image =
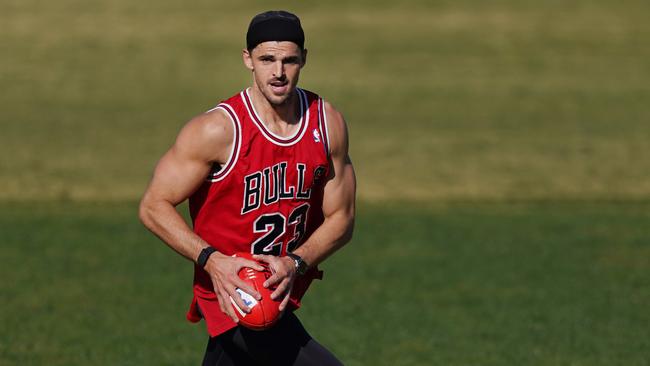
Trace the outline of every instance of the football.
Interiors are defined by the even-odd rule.
[[[279,309],[280,301],[271,300],[271,295],[275,288],[264,288],[263,283],[271,276],[271,272],[266,263],[254,259],[250,253],[241,252],[234,255],[236,256],[256,261],[266,268],[264,271],[258,271],[251,268],[245,267],[240,270],[238,274],[241,279],[248,283],[261,295],[262,299],[258,301],[251,295],[238,288],[236,290],[242,300],[250,309],[250,313],[246,313],[239,308],[231,297],[231,302],[239,319],[239,324],[254,330],[263,330],[272,326],[281,316]]]

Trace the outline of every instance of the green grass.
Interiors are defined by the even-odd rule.
[[[645,199],[650,193],[650,151],[647,143],[650,93],[648,1],[449,1],[276,3],[300,13],[308,36],[309,60],[301,79],[302,86],[322,93],[345,113],[350,125],[352,156],[357,166],[361,198],[373,200],[556,199]],[[14,0],[0,4],[0,47],[8,51],[0,60],[0,108],[3,112],[0,139],[0,199],[134,200],[139,197],[155,162],[185,121],[251,83],[239,57],[249,17],[269,6],[263,2],[220,3],[215,1],[195,1],[190,4],[176,0],[150,2],[65,0],[53,2]]]
[[[648,363],[650,282],[649,204],[548,203],[544,204],[464,204],[419,206],[361,205],[355,241],[325,264],[325,280],[315,283],[299,313],[312,335],[336,352],[349,365],[644,365]],[[1,306],[0,364],[7,365],[192,365],[198,363],[207,339],[202,327],[184,321],[191,284],[191,266],[151,236],[136,220],[134,204],[6,204],[0,214],[0,230],[2,237],[0,279]]]

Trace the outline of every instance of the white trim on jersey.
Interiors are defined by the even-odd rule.
[[[328,156],[331,155],[331,148],[329,136],[328,123],[325,108],[326,110],[325,100],[321,98],[322,108],[323,125],[325,130],[324,132],[325,138],[327,142]]]
[[[216,110],[216,109],[220,108],[220,106],[221,104],[218,105],[204,112],[204,114],[206,114]]]
[[[205,179],[211,182],[217,182],[222,180],[232,171],[238,160],[242,144],[242,138],[241,123],[234,110],[231,106],[225,103],[222,103],[205,113],[218,109],[222,109],[231,121],[234,127],[233,132],[234,137],[229,156],[225,163],[222,166],[222,170],[212,174],[211,177]],[[224,172],[223,168],[227,169]]]
[[[298,93],[300,102],[300,114],[301,116],[299,122],[301,124],[294,134],[288,137],[283,137],[278,135],[267,129],[265,124],[256,111],[249,93],[249,87],[240,93],[243,102],[248,112],[250,117],[259,130],[261,131],[265,138],[274,144],[281,146],[292,146],[301,140],[308,128],[309,122],[309,111],[306,94],[300,88],[295,88]]]

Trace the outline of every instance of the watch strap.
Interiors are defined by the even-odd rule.
[[[217,251],[216,249],[210,246],[209,246],[202,249],[196,261],[197,264],[202,268],[204,268],[209,258],[213,253]]]
[[[296,269],[296,273],[301,276],[305,274],[307,272],[308,268],[308,264],[299,256],[293,253],[292,253],[287,252],[287,256],[294,260],[295,265]]]

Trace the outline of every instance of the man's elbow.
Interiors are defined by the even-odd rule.
[[[146,194],[142,199],[139,205],[138,217],[141,223],[146,227],[150,229],[153,224],[153,209],[151,203]]]
[[[353,236],[355,220],[354,219],[354,214],[350,213],[345,215],[346,216],[341,219],[344,221],[344,229],[342,234],[340,240],[342,244],[343,245],[347,244],[351,240]]]

